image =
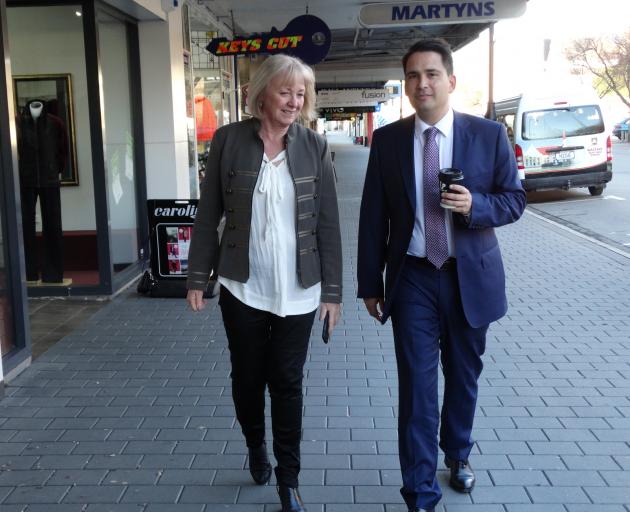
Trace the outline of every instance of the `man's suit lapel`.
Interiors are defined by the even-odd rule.
[[[467,161],[470,157],[471,134],[468,128],[468,122],[462,115],[457,112],[454,112],[453,131],[453,152],[452,167],[460,169],[464,172],[464,176],[466,176]]]
[[[413,211],[415,212],[416,204],[415,179],[414,152],[414,142],[415,116],[413,115],[404,119],[401,128],[401,133],[398,141],[399,147],[400,170],[401,170],[404,186]]]

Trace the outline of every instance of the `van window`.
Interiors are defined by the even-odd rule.
[[[515,114],[511,113],[509,114],[503,114],[497,117],[497,121],[504,125],[507,133],[508,138],[513,145],[514,143],[514,126]]]
[[[522,135],[524,140],[535,140],[578,136],[595,134],[604,132],[604,125],[600,109],[595,105],[582,106],[559,108],[527,112],[523,113],[523,122]]]

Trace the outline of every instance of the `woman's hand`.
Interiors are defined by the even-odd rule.
[[[203,297],[203,290],[188,290],[187,295],[187,301],[190,307],[193,311],[197,312],[203,309],[206,305],[206,301]]]
[[[335,303],[321,303],[320,308],[320,313],[319,317],[320,321],[323,321],[327,313],[329,316],[329,327],[328,332],[329,336],[332,336],[333,329],[338,322],[340,318],[341,312],[341,304]]]

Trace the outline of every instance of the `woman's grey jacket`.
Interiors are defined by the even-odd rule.
[[[264,145],[259,136],[260,122],[254,118],[220,127],[212,141],[191,241],[187,285],[187,289],[206,290],[211,273],[214,277],[220,276],[240,282],[246,282],[249,277],[249,249],[253,194],[263,159]],[[321,281],[321,302],[341,303],[342,289],[341,285],[342,269],[341,239],[334,173],[326,139],[315,132],[294,122],[289,128],[286,138],[288,164],[296,192],[296,251],[298,280],[305,289]],[[225,225],[220,242],[217,229],[224,214]]]

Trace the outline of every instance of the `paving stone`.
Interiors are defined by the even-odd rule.
[[[68,469],[59,469],[54,471],[54,473],[46,483],[49,485],[97,485],[101,483],[107,474],[107,470],[100,470],[80,469],[76,470]]]
[[[179,499],[179,503],[194,503],[217,504],[235,504],[238,494],[239,488],[235,486],[219,486],[213,487],[205,485],[201,486],[186,485]]]
[[[52,504],[59,503],[68,490],[68,487],[62,486],[23,486],[17,487],[5,499],[3,503],[12,504],[20,503],[27,504]]]
[[[527,487],[527,491],[531,497],[534,503],[542,503],[546,504],[553,503],[563,504],[572,503],[589,503],[590,501],[585,492],[580,488],[576,486],[563,486],[555,485],[552,487]]]
[[[12,471],[0,471],[0,486],[5,487],[16,486],[14,487],[25,486],[42,486],[51,476],[53,472],[49,470],[14,470]]]
[[[183,486],[179,485],[161,485],[157,486],[151,485],[130,485],[122,498],[122,503],[176,503],[181,495]]]

